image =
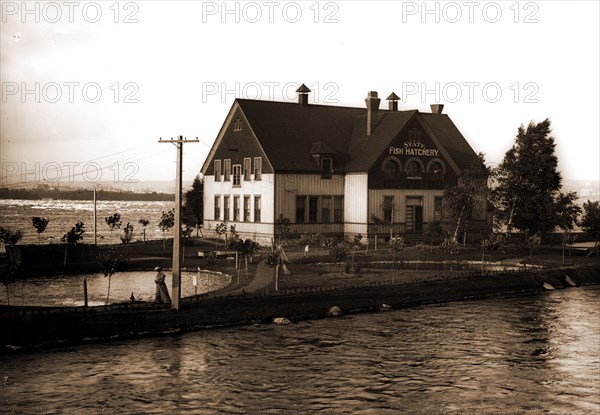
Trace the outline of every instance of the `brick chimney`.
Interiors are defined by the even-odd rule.
[[[430,106],[432,114],[442,114],[442,113],[444,106],[443,104],[431,104]]]
[[[390,112],[394,112],[398,111],[398,100],[400,100],[400,99],[393,91],[386,99],[389,103],[389,110]]]
[[[370,136],[375,128],[377,111],[378,111],[381,100],[378,96],[378,93],[375,91],[369,91],[367,98],[365,98],[367,109],[367,136]]]
[[[308,93],[312,91],[304,84],[302,84],[296,91],[298,94],[298,103],[304,106],[308,106]]]

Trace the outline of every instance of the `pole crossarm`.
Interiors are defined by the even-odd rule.
[[[177,148],[176,184],[175,201],[175,216],[173,246],[173,260],[172,271],[173,275],[172,282],[172,308],[179,311],[181,296],[181,271],[182,255],[181,232],[181,212],[182,190],[182,172],[183,144],[188,143],[199,142],[198,138],[190,140],[182,138],[184,137],[179,135],[177,139],[164,140],[160,137],[158,143],[173,143]]]

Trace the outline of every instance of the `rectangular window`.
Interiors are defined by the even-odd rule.
[[[241,165],[239,164],[237,164],[233,166],[233,186],[241,186]]]
[[[323,179],[330,179],[332,178],[333,168],[333,159],[331,158],[322,158],[321,160],[322,176]]]
[[[230,219],[230,197],[229,195],[225,195],[224,198],[224,221],[229,221]]]
[[[221,207],[220,202],[221,204],[221,199],[220,195],[215,195],[214,198],[214,219],[216,220],[220,220],[221,218]]]
[[[321,198],[321,222],[324,223],[330,223],[331,221],[331,197],[327,196],[325,196]]]
[[[254,196],[254,222],[260,222],[261,220],[261,197],[259,196]]]
[[[221,181],[221,160],[214,160],[214,178],[215,182]]]
[[[392,224],[393,222],[394,200],[394,196],[384,196],[383,209],[384,216],[383,218],[385,222]]]
[[[262,158],[260,157],[255,157],[254,160],[254,180],[256,181],[260,181],[262,177]]]
[[[443,209],[442,207],[443,199],[442,197],[435,197],[434,200],[434,220],[437,221],[442,221]]]
[[[318,200],[319,200],[318,196],[311,196],[309,197],[308,218],[308,222],[311,223],[316,223],[318,220]]]
[[[335,197],[334,200],[334,220],[333,218],[334,223],[342,223],[343,221],[343,212],[344,208],[343,204],[344,202],[344,198],[342,197]]]
[[[224,181],[228,182],[229,181],[231,180],[231,159],[225,159],[224,162]]]
[[[244,172],[243,170],[244,176],[244,181],[250,181],[251,179],[251,163],[252,159],[250,158],[245,158],[244,157],[243,164]]]
[[[244,214],[243,221],[246,222],[250,222],[250,196],[244,196]]]
[[[240,197],[236,195],[233,200],[234,201],[234,205],[233,212],[234,216],[233,221],[238,222],[240,218]]]
[[[306,196],[297,196],[296,199],[296,223],[304,223],[305,221],[306,200]]]

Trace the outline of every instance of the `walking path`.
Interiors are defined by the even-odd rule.
[[[269,266],[263,262],[257,263],[257,265],[254,277],[247,286],[235,289],[231,291],[227,291],[220,294],[221,295],[233,295],[245,293],[251,293],[260,291],[264,290],[273,284],[274,280],[274,270]]]

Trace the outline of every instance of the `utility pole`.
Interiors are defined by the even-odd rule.
[[[159,143],[171,143],[175,145],[177,149],[176,182],[175,201],[175,216],[173,245],[172,280],[172,308],[176,310],[180,309],[181,289],[181,265],[182,261],[181,236],[181,226],[182,182],[182,166],[183,144],[193,142],[199,142],[198,138],[191,140],[184,139],[183,136],[178,136],[178,139],[163,140],[159,137]]]

